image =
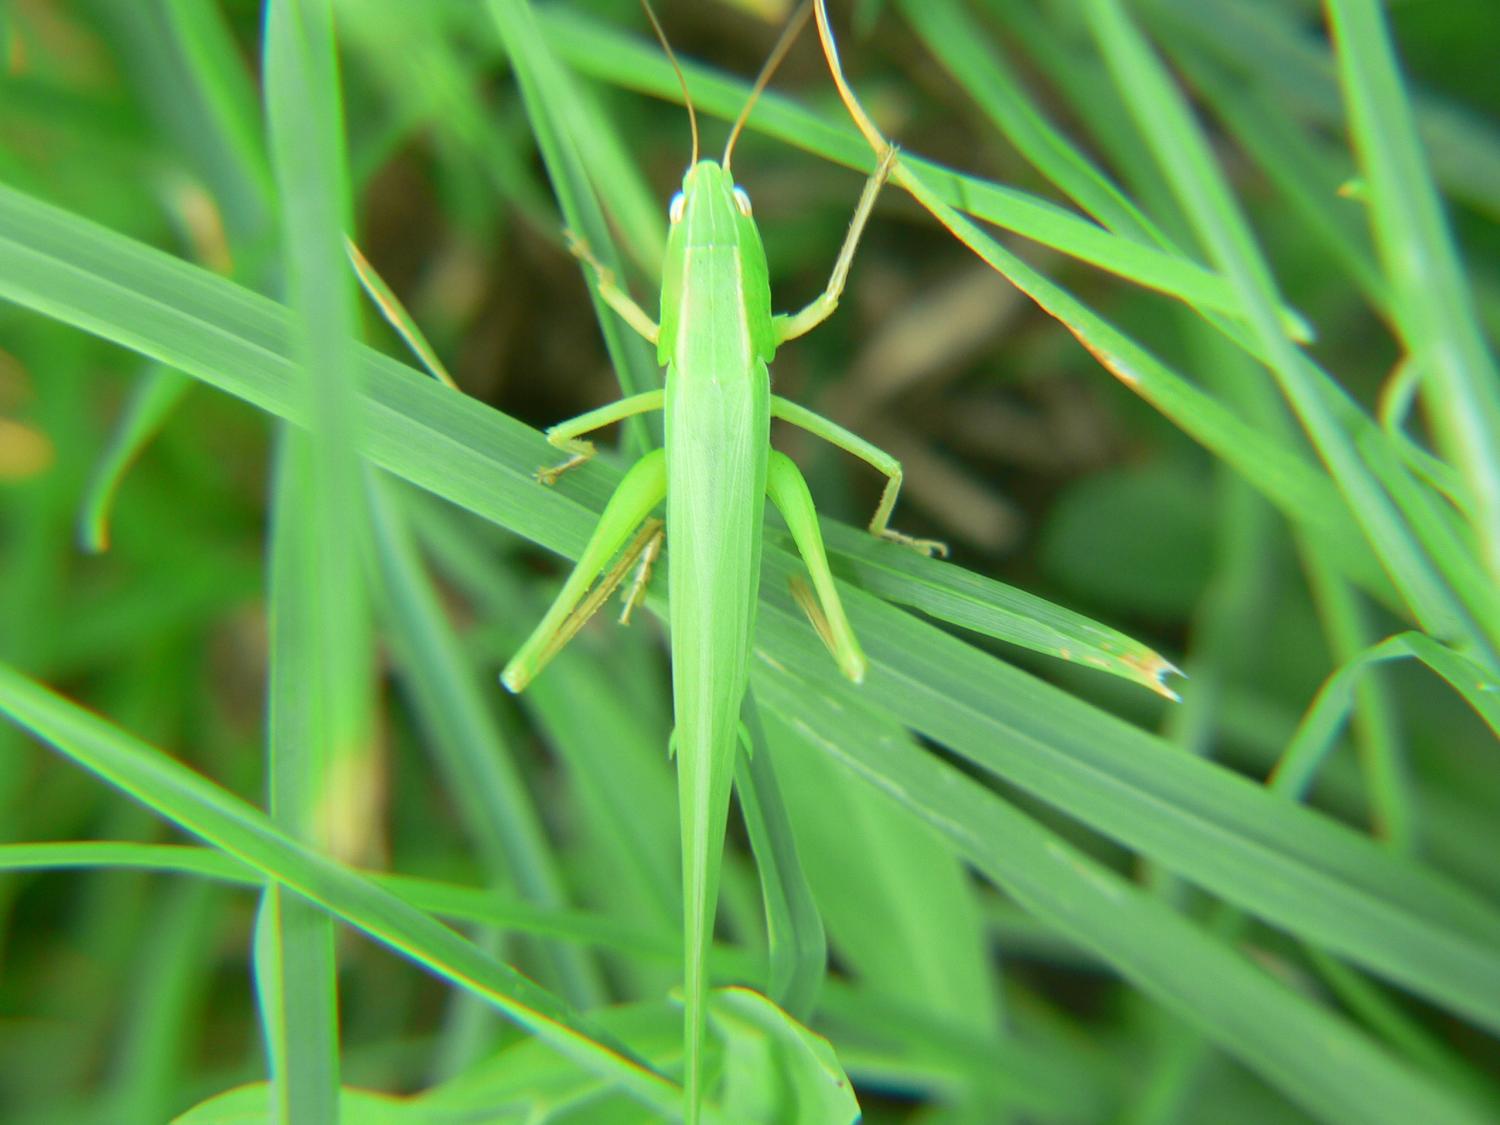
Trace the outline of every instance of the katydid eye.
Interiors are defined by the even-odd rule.
[[[747,218],[752,216],[752,210],[751,201],[747,193],[741,188],[736,186],[733,191],[734,197],[741,213]]]
[[[680,222],[685,212],[685,194],[679,190],[672,198],[669,204],[669,216],[670,222],[674,224]]]

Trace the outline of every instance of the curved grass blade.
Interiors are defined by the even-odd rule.
[[[835,571],[869,591],[895,603],[911,606],[933,617],[1015,645],[1091,667],[1133,681],[1166,698],[1178,699],[1166,680],[1182,672],[1155,651],[1117,631],[1025,591],[912,552],[891,552],[865,534],[832,522],[824,527],[825,538],[835,557]]]
[[[1394,318],[1409,352],[1425,373],[1421,390],[1441,448],[1461,467],[1475,503],[1472,519],[1492,581],[1500,584],[1500,373],[1478,321],[1471,292],[1417,132],[1414,111],[1404,91],[1383,12],[1367,0],[1330,0],[1327,9],[1355,149],[1364,168],[1376,241],[1394,293]]]
[[[1339,734],[1354,705],[1354,691],[1360,677],[1372,666],[1391,660],[1416,659],[1452,686],[1500,739],[1500,678],[1423,633],[1409,632],[1385,640],[1369,648],[1335,671],[1322,685],[1288,746],[1271,780],[1272,787],[1299,797],[1306,791],[1324,758],[1334,748]]]
[[[110,513],[124,477],[139,455],[156,435],[193,383],[190,378],[168,367],[153,365],[138,377],[104,454],[97,464],[81,506],[79,517],[79,538],[85,549],[95,552],[108,551],[110,542]]]
[[[0,707],[14,722],[54,746],[61,753],[192,834],[197,835],[276,882],[296,891],[410,960],[489,1001],[514,1022],[587,1069],[619,1085],[659,1113],[673,1116],[681,1106],[681,1088],[645,1067],[552,995],[508,966],[495,961],[460,936],[354,872],[284,836],[259,812],[160,752],[85,711],[5,665],[0,665]]]

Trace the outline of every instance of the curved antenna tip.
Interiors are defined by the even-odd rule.
[[[733,149],[756,103],[807,21],[812,11],[812,0],[805,0],[780,36],[757,77],[745,105],[734,124],[725,148],[722,164],[725,170],[729,170]]]
[[[640,0],[642,8],[647,16],[660,43],[679,81],[689,118],[692,141],[692,154],[689,166],[694,166],[698,162],[700,149],[697,117],[684,73],[673,51],[662,27],[648,0]]]

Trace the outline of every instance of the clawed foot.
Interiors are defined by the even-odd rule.
[[[535,479],[542,484],[550,486],[555,484],[562,475],[587,461],[589,457],[585,455],[576,455],[565,462],[557,465],[539,467],[534,474]]]
[[[913,537],[886,527],[877,533],[882,538],[903,545],[927,557],[947,558],[950,552],[948,546],[940,541]]]
[[[594,457],[597,451],[591,442],[578,439],[570,439],[567,443],[559,442],[553,443],[562,447],[564,451],[572,451],[572,455],[567,461],[553,466],[543,466],[537,469],[534,475],[535,479],[545,485],[554,485],[562,475],[583,464]],[[554,429],[548,431],[549,440],[553,439]]]

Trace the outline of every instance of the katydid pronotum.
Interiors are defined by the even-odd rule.
[[[537,472],[544,484],[593,457],[596,447],[581,435],[638,413],[663,410],[666,447],[646,454],[627,472],[603,513],[592,537],[550,609],[501,675],[506,688],[519,693],[636,565],[626,612],[642,597],[663,529],[651,514],[665,500],[672,677],[684,882],[686,1098],[689,1121],[697,1119],[701,1100],[707,953],[712,934],[723,845],[758,596],[765,497],[778,507],[806,564],[813,588],[794,583],[794,592],[846,678],[861,682],[867,662],[846,617],[827,560],[812,498],[797,465],[770,446],[770,420],[776,417],[821,437],[884,473],[888,481],[869,528],[873,534],[932,555],[944,551],[940,544],[895,533],[887,524],[903,477],[898,461],[846,429],[771,392],[767,365],[780,345],[822,323],[838,304],[858,240],[896,155],[890,148],[865,186],[825,291],[798,313],[772,315],[767,261],[748,196],[730,174],[733,146],[755,98],[811,9],[805,3],[774,51],[731,134],[721,162],[699,158],[697,122],[683,81],[693,136],[693,156],[670,210],[658,325],[576,239],[572,249],[593,270],[601,298],[654,346],[666,372],[665,387],[629,397],[550,429],[547,441],[570,455],[566,462]],[[665,49],[667,41],[642,0]]]

